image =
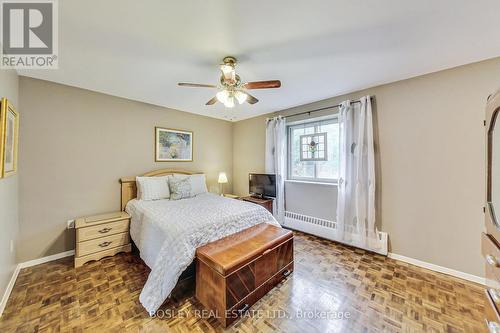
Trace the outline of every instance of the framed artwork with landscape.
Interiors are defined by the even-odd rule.
[[[19,116],[13,105],[6,98],[2,98],[0,103],[0,177],[7,177],[15,174],[17,170],[18,140],[19,120]]]
[[[188,162],[193,161],[193,132],[189,131],[180,130],[157,127],[155,129],[155,162]]]

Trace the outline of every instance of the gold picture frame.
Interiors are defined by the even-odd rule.
[[[194,136],[192,131],[174,129],[159,127],[155,127],[155,162],[193,162],[193,156]]]
[[[15,175],[17,171],[18,149],[19,115],[10,101],[6,98],[2,98],[0,102],[0,177],[3,178],[10,176]]]

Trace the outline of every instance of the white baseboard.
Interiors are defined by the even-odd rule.
[[[56,260],[70,256],[74,255],[75,254],[75,250],[72,250],[64,252],[36,259],[25,262],[18,264],[22,267],[20,268],[25,268],[30,267],[41,264]]]
[[[40,258],[21,263],[18,264],[15,269],[8,284],[0,303],[0,317],[1,317],[5,308],[16,281],[21,269],[34,266],[56,260],[70,256],[75,254],[74,250],[64,252],[53,255]]]
[[[437,272],[442,273],[459,278],[480,284],[486,285],[486,280],[484,278],[467,273],[445,267],[426,262],[416,259],[408,257],[393,253],[388,253],[388,257],[397,260],[401,261],[417,266],[431,270]]]
[[[18,276],[21,269],[20,265],[18,264],[15,269],[8,284],[1,301],[0,306],[0,317],[1,317],[6,306],[8,300],[13,289]]]

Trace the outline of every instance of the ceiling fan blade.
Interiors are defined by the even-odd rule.
[[[249,94],[248,93],[247,91],[246,93],[248,96],[246,101],[250,104],[252,104],[252,105],[258,102],[259,100],[253,96]]]
[[[260,81],[248,82],[243,85],[243,88],[248,89],[262,89],[273,88],[277,88],[281,87],[281,82],[278,80],[270,80],[266,81]]]
[[[211,105],[215,104],[218,100],[217,97],[213,97],[213,98],[209,100],[206,104],[207,105]]]
[[[177,84],[180,86],[189,87],[194,87],[211,88],[217,88],[217,86],[215,85],[205,84],[187,83],[182,82]]]

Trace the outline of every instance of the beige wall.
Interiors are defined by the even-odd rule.
[[[217,191],[217,176],[219,171],[227,171],[230,181],[232,177],[232,123],[215,119],[109,96],[63,85],[22,77],[20,81],[20,110],[22,115],[19,163],[20,171],[20,208],[20,230],[18,252],[18,260],[23,261],[74,249],[74,231],[65,230],[67,220],[83,215],[117,210],[120,206],[120,187],[117,179],[124,176],[133,176],[159,168],[179,168],[206,172],[210,190]],[[194,132],[194,162],[154,163],[154,130],[155,126],[190,130]],[[232,187],[229,183],[225,188],[229,193]]]
[[[356,99],[363,95],[369,94],[376,97],[376,130],[378,174],[379,222],[383,231],[389,232],[391,252],[480,276],[484,276],[482,259],[480,253],[480,234],[483,228],[484,168],[484,109],[487,96],[500,86],[500,58],[485,61],[373,88],[284,111],[284,115],[337,103],[348,98]],[[246,170],[264,170],[264,144],[262,140],[265,116],[236,123],[233,130],[235,141],[233,146],[235,175],[234,186],[237,193],[242,194],[248,191]],[[314,200],[304,197],[304,205],[314,205]]]
[[[0,299],[3,295],[6,287],[10,279],[15,268],[15,252],[11,252],[10,247],[11,240],[15,242],[17,238],[18,230],[18,176],[14,175],[6,178],[0,179]],[[18,107],[18,76],[16,72],[12,70],[0,70],[0,97],[5,97],[11,100],[14,106]]]
[[[237,122],[233,124],[233,170],[234,174],[233,185],[234,194],[244,195],[248,194],[248,177],[249,173],[261,173],[265,172],[265,128],[265,120],[267,116],[259,116],[243,121]]]

